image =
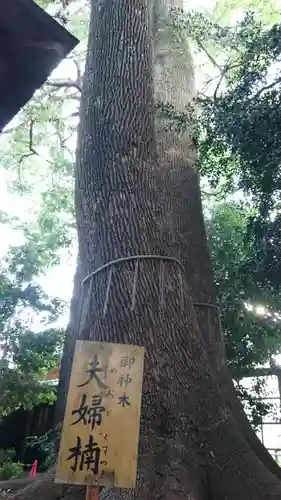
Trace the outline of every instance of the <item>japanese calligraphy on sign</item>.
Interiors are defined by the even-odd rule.
[[[84,484],[90,486],[97,486],[131,488],[135,487],[139,428],[142,384],[144,355],[144,348],[136,346],[95,342],[91,341],[77,341],[74,356],[56,473],[56,483]]]

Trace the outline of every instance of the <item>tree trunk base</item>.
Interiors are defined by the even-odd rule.
[[[55,475],[55,468],[51,468],[47,473],[43,475],[37,480],[37,477],[32,481],[25,487],[19,490],[12,496],[12,500],[20,499],[25,500],[38,500],[42,499],[47,500],[59,500],[63,498],[67,498],[67,500],[84,500],[85,496],[86,488],[83,486],[62,485],[54,483]]]

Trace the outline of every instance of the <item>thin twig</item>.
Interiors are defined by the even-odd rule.
[[[45,158],[42,158],[34,147],[33,142],[33,136],[35,121],[33,118],[30,123],[29,130],[29,142],[28,144],[29,148],[29,152],[26,153],[22,155],[18,163],[18,173],[20,183],[21,181],[21,174],[20,167],[23,160],[34,155],[42,159],[51,165],[52,165],[52,162]]]
[[[198,37],[196,37],[196,41],[198,45],[201,49],[207,56],[214,66],[215,66],[221,73],[222,69],[218,63],[217,63],[213,57],[208,51],[202,43]]]
[[[73,59],[73,62],[76,68],[77,74],[76,78],[76,82],[78,82],[79,87],[82,88],[82,74],[80,66],[77,60],[75,59]]]
[[[213,196],[215,197],[219,196],[223,193],[225,193],[225,186],[223,186],[219,191],[215,192],[207,192],[201,189],[201,194],[203,194],[205,196],[209,197]]]
[[[229,65],[229,58],[223,69],[222,70],[221,75],[220,77],[214,93],[214,100],[218,99],[217,98],[217,94],[220,86],[222,82],[223,78],[225,78],[227,73],[236,67],[237,67],[241,64],[235,62],[231,65]]]
[[[220,78],[220,75],[216,75],[216,76],[210,78],[206,81],[202,90],[201,92],[200,90],[200,94],[204,96],[205,98],[205,93],[211,83],[212,83],[219,78]]]
[[[34,155],[39,156],[38,152],[34,149],[33,144],[33,130],[35,121],[33,118],[30,123],[29,132],[29,152],[22,155],[19,161],[19,166],[21,165],[22,161],[26,158]]]
[[[59,88],[74,88],[80,92],[81,92],[81,87],[78,81],[71,80],[71,79],[66,80],[60,79],[62,80],[57,80],[47,81],[46,84],[52,87]]]
[[[281,83],[281,77],[279,78],[270,84],[262,88],[254,95],[252,99],[255,99],[259,97],[263,92],[272,88],[280,83]]]
[[[216,88],[214,92],[214,97],[213,95],[215,102],[217,99],[217,97],[218,91],[221,85],[223,78],[224,78],[227,71],[228,70],[226,70],[222,72],[219,78]]]

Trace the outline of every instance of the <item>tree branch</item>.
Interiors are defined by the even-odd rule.
[[[233,64],[229,64],[229,58],[221,72],[221,74],[215,90],[214,95],[214,100],[218,99],[217,98],[217,94],[220,86],[222,82],[223,78],[225,78],[227,73],[234,68],[239,66],[239,63],[233,62]]]
[[[263,367],[259,368],[253,368],[249,371],[239,373],[239,377],[242,378],[251,378],[260,377],[273,376],[277,376],[277,377],[281,375],[281,366],[277,365],[276,366],[272,366],[268,368]]]
[[[222,82],[222,81],[226,74],[228,70],[226,66],[223,71],[222,71],[219,79],[215,90],[214,93],[214,99],[216,102],[217,98],[218,91]]]
[[[35,121],[33,118],[30,123],[29,132],[29,144],[28,142],[29,148],[29,152],[22,155],[19,161],[18,166],[19,180],[21,183],[21,174],[20,167],[23,160],[34,155],[42,159],[52,165],[52,162],[46,159],[47,158],[42,158],[35,148],[34,149],[33,140],[33,133],[34,129]]]
[[[220,74],[221,75],[212,78],[207,82],[207,86],[215,79],[219,78],[214,94],[214,100],[218,99],[217,98],[217,94],[222,81],[228,71],[232,69],[237,66],[239,65],[234,62],[231,66],[229,63],[230,58],[229,57],[224,67],[221,67],[216,61],[213,57],[208,51],[202,43],[198,37],[196,37],[196,41],[198,45],[201,49],[207,56],[212,63],[214,67],[215,67],[219,70]],[[204,91],[206,87],[206,86],[205,86]]]
[[[19,161],[18,167],[19,165],[19,168],[21,164],[24,159],[26,158],[34,155],[39,156],[38,152],[34,149],[33,144],[33,131],[35,120],[31,120],[30,124],[29,133],[29,152],[22,155]]]
[[[201,49],[207,56],[212,63],[220,72],[221,74],[221,68],[218,63],[217,63],[213,57],[207,50],[202,43],[198,37],[196,37],[196,41],[198,45]]]
[[[79,83],[79,81],[75,81],[70,79],[64,80],[63,79],[59,80],[47,81],[46,84],[52,87],[57,88],[74,88],[80,92],[81,94],[81,87]]]
[[[83,78],[80,66],[77,60],[75,59],[73,59],[73,62],[76,68],[77,74],[76,78],[76,82],[77,82],[81,90],[82,86],[82,82]]]
[[[255,94],[251,100],[254,99],[258,98],[261,94],[267,90],[268,90],[272,88],[280,83],[281,83],[281,77],[279,78],[270,84],[262,88]]]
[[[220,196],[221,194],[226,192],[226,189],[224,185],[221,189],[215,192],[207,192],[202,189],[201,188],[201,192],[204,196],[209,197],[213,196],[216,197]]]

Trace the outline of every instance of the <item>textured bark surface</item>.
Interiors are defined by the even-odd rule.
[[[181,134],[176,130],[170,127],[170,121],[162,119],[156,119],[157,148],[158,156],[161,165],[162,189],[166,191],[165,201],[166,205],[163,217],[163,226],[167,233],[172,235],[173,253],[183,263],[191,295],[196,308],[198,322],[203,335],[210,360],[215,369],[219,369],[225,362],[225,357],[223,341],[220,331],[218,312],[215,308],[205,305],[216,306],[216,301],[212,268],[208,250],[203,216],[198,172],[196,168],[197,152],[189,130]],[[185,32],[180,33],[171,26],[171,10],[178,8],[184,8],[184,0],[155,0],[154,4],[153,35],[153,64],[155,99],[156,103],[172,105],[175,112],[180,113],[186,112],[196,97],[194,70],[187,38]]]
[[[55,419],[55,425],[59,424],[63,421],[67,395],[71,371],[73,357],[74,353],[75,343],[79,335],[79,329],[81,320],[83,301],[82,289],[81,284],[84,276],[80,262],[79,255],[77,260],[71,304],[70,309],[70,317],[65,337],[63,354],[61,362],[59,383]]]
[[[198,320],[193,301],[214,301],[211,268],[207,252],[197,173],[184,163],[184,154],[173,161],[159,154],[159,128],[155,129],[152,76],[151,17],[146,0],[93,0],[88,51],[81,107],[81,119],[76,171],[76,209],[79,245],[79,264],[76,279],[76,290],[81,279],[106,262],[131,255],[152,254],[180,257],[186,268],[185,274],[176,262],[144,261],[139,263],[136,286],[134,291],[136,268],[133,262],[124,262],[97,274],[83,289],[83,294],[74,294],[73,306],[78,303],[84,304],[76,318],[73,310],[70,338],[64,358],[60,394],[67,390],[72,345],[77,332],[82,338],[143,345],[146,349],[137,486],[133,491],[111,489],[103,494],[110,499],[139,499],[240,500],[276,500],[281,498],[281,484],[262,464],[244,438],[224,396],[216,370],[220,364],[221,345],[217,346],[213,339],[220,338],[216,321],[205,313]],[[83,498],[85,489],[53,485],[52,472],[40,483],[33,484],[18,494],[15,498],[34,499]],[[188,193],[185,206],[182,201],[186,188]],[[213,326],[212,335],[209,327],[211,321]]]
[[[158,119],[156,123],[158,157],[162,166],[163,188],[166,192],[167,207],[163,222],[166,226],[168,232],[173,232],[173,252],[184,265],[186,277],[195,307],[198,323],[204,339],[204,344],[211,364],[216,372],[216,376],[227,400],[229,408],[233,413],[239,424],[245,438],[263,463],[281,479],[281,470],[262,444],[249,424],[240,402],[237,398],[230,375],[227,371],[223,339],[220,327],[218,310],[210,306],[216,304],[213,276],[209,253],[207,247],[200,194],[199,175],[196,169],[196,150],[188,129],[184,135],[167,128],[168,123]],[[184,7],[184,0],[155,0],[153,22],[154,55],[153,59],[155,98],[156,102],[172,105],[177,113],[185,112],[196,96],[193,65],[188,43],[184,32],[180,34],[171,28],[171,10]]]

